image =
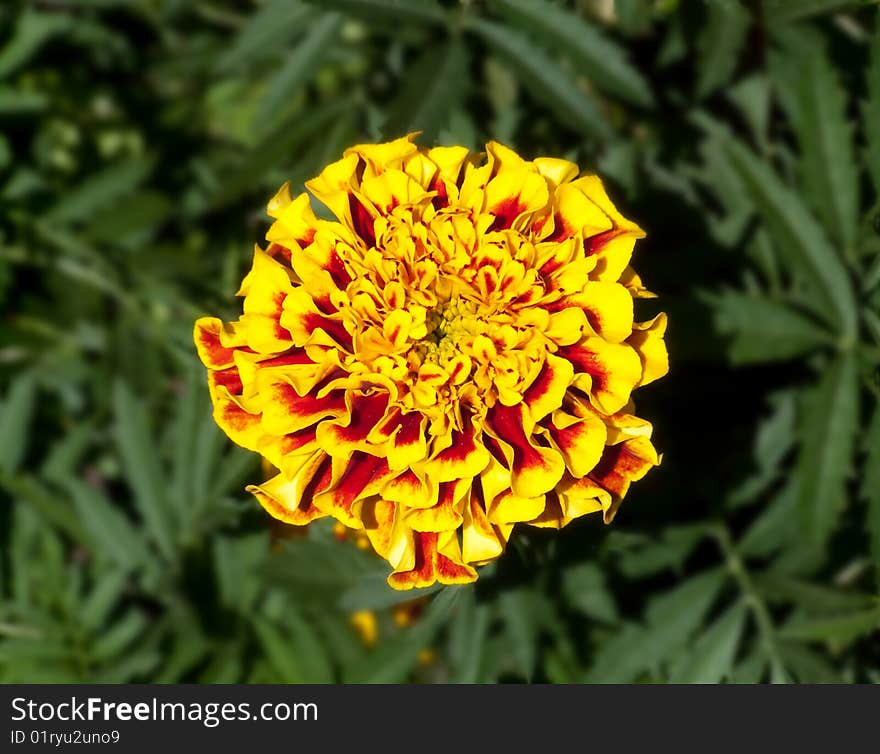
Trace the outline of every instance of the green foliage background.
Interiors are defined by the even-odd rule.
[[[879,682],[880,672],[880,24],[876,5],[835,0],[579,0],[436,0],[45,0],[0,6],[0,378],[0,681],[308,682],[313,681]],[[300,537],[273,526],[242,486],[261,474],[255,457],[228,444],[211,420],[203,374],[191,345],[192,321],[205,312],[237,317],[236,287],[267,225],[263,205],[284,179],[300,185],[354,142],[395,136],[421,128],[423,143],[480,145],[495,137],[529,156],[564,155],[603,175],[620,208],[649,231],[635,252],[639,273],[661,299],[640,309],[645,319],[659,306],[670,313],[671,374],[642,393],[639,412],[654,421],[664,464],[632,489],[613,527],[585,518],[559,533],[521,531],[506,555],[472,586],[433,592],[410,627],[396,627],[391,603],[414,596],[387,590],[383,563],[317,525]],[[348,619],[358,609],[375,609],[381,636],[375,648],[364,647]]]

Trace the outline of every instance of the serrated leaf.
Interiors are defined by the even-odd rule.
[[[744,180],[779,247],[789,261],[791,268],[804,274],[820,298],[821,314],[832,324],[836,326],[845,341],[854,342],[857,330],[857,310],[853,290],[845,268],[819,225],[805,208],[796,194],[783,183],[772,168],[762,161],[751,151],[735,140],[730,140],[727,146],[734,165]]]
[[[492,5],[514,24],[526,32],[536,34],[545,44],[569,56],[600,90],[610,96],[617,97],[643,107],[650,107],[653,103],[653,97],[646,81],[640,73],[629,61],[623,49],[617,44],[609,40],[594,26],[578,15],[544,0],[493,0]]]
[[[814,207],[832,238],[841,248],[845,257],[849,257],[855,249],[859,210],[859,176],[856,162],[845,93],[831,64],[822,50],[809,46],[802,49],[797,56],[800,72],[798,92],[800,118],[794,123],[801,149],[800,153],[805,187]]]
[[[604,139],[611,135],[612,128],[588,95],[581,90],[575,77],[549,57],[544,50],[534,45],[524,36],[500,24],[484,20],[471,20],[467,26],[481,36],[511,67],[535,99],[554,109],[563,123],[568,124],[586,135]]]
[[[713,294],[705,296],[713,311],[716,327],[723,336],[728,336],[727,351],[730,361],[737,365],[781,361],[801,356],[831,342],[830,335],[812,320],[784,303],[762,296],[728,291],[721,294]]]
[[[747,612],[744,605],[738,603],[721,616],[699,637],[692,650],[688,651],[682,660],[673,671],[669,679],[670,683],[716,684],[726,679],[730,674],[745,623]]]
[[[0,407],[0,472],[11,475],[18,469],[25,455],[30,434],[30,426],[35,408],[36,380],[33,373],[26,372],[14,380]]]
[[[746,39],[751,20],[750,13],[736,0],[716,0],[707,4],[708,8],[708,22],[699,35],[697,45],[699,56],[698,75],[696,93],[698,98],[703,98],[729,81],[735,69]]]
[[[133,159],[109,166],[87,178],[69,191],[62,194],[61,200],[50,209],[43,219],[49,225],[56,223],[65,224],[88,219],[92,213],[104,208],[133,192],[147,178],[153,167],[153,160],[141,159]]]
[[[119,510],[98,490],[77,479],[70,479],[67,484],[73,506],[80,521],[88,533],[93,546],[97,552],[106,556],[123,568],[130,570],[136,569],[149,561],[150,556],[131,521]]]
[[[400,94],[390,106],[383,130],[385,137],[391,139],[414,130],[422,131],[425,143],[433,143],[441,128],[446,126],[451,112],[468,93],[467,86],[469,78],[467,49],[456,36],[444,45],[430,46],[411,67],[406,69]]]
[[[613,637],[604,642],[596,656],[593,666],[584,679],[588,683],[625,683],[634,681],[639,674],[672,658],[674,653],[687,643],[702,621],[715,599],[725,579],[724,571],[716,569],[701,574],[686,581],[680,586],[652,598],[646,610],[646,627],[627,625]]]
[[[266,92],[258,105],[258,119],[264,132],[270,129],[277,121],[277,116],[284,111],[285,104],[291,102],[303,85],[307,82],[333,45],[333,40],[338,34],[342,19],[336,14],[326,14],[308,27],[308,32],[269,80]]]
[[[839,355],[825,369],[806,406],[800,432],[802,443],[795,472],[798,488],[799,512],[809,540],[815,547],[822,547],[832,533],[845,498],[845,483],[850,474],[859,414],[859,394],[857,358],[851,351]]]
[[[144,403],[136,398],[126,383],[117,380],[113,390],[113,402],[115,418],[115,434],[128,481],[133,489],[137,507],[150,534],[164,556],[173,560],[176,548],[175,523],[169,508],[169,503],[164,493],[166,487],[155,440],[151,435]]]

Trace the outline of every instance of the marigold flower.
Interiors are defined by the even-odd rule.
[[[376,552],[391,564],[390,585],[400,589],[474,581],[476,569],[501,555],[516,523],[558,528],[587,513],[598,512],[610,523],[629,486],[660,461],[650,441],[651,424],[635,415],[630,393],[666,373],[665,315],[634,323],[633,299],[651,296],[629,265],[635,241],[645,233],[616,210],[597,176],[583,175],[574,163],[549,157],[526,161],[500,143],[488,143],[485,161],[461,147],[418,148],[410,136],[387,143],[354,146],[305,186],[338,220],[318,219],[306,193],[293,197],[286,183],[269,203],[268,248],[255,248],[252,268],[242,282],[243,314],[236,323],[205,316],[195,324],[195,342],[208,374],[215,419],[233,441],[266,457],[280,472],[268,481],[248,488],[272,516],[298,526],[326,516],[365,533]]]

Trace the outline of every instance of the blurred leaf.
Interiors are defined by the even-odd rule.
[[[410,22],[415,23],[444,24],[447,16],[441,6],[432,0],[306,0],[308,4],[319,5],[323,8],[344,12],[362,18],[366,21],[380,25]]]
[[[670,683],[689,683],[716,684],[726,679],[731,673],[736,653],[745,624],[747,613],[744,605],[737,603],[716,620],[697,640],[692,650],[686,652],[682,661],[674,668],[669,680]]]
[[[67,484],[73,506],[79,519],[87,531],[96,552],[105,555],[121,567],[130,570],[137,568],[150,561],[150,555],[130,520],[120,511],[112,505],[100,491],[76,479],[70,479]]]
[[[333,47],[334,39],[338,34],[341,23],[340,17],[335,14],[327,14],[307,27],[307,34],[291,53],[287,55],[283,63],[268,81],[267,89],[258,106],[258,121],[262,121],[259,129],[264,133],[276,124],[278,115],[285,111],[285,106],[292,102],[299,90],[309,79],[319,64]]]
[[[590,77],[595,86],[610,96],[617,97],[643,107],[650,107],[653,103],[653,96],[647,83],[638,70],[629,62],[623,49],[617,44],[605,38],[597,28],[574,13],[544,0],[493,0],[491,4],[523,31],[536,34],[549,47],[570,56],[582,71]]]
[[[170,560],[174,558],[176,547],[175,525],[164,493],[166,488],[155,440],[151,435],[145,405],[135,397],[128,385],[118,380],[113,389],[113,401],[115,417],[115,434],[128,479],[135,493],[135,502],[147,528],[163,555]]]
[[[681,569],[702,538],[706,535],[706,529],[703,525],[686,526],[670,527],[662,531],[658,537],[649,541],[645,546],[632,549],[623,553],[620,558],[620,570],[630,578],[642,578],[669,569]]]
[[[288,41],[301,27],[313,11],[296,0],[272,0],[260,7],[241,28],[231,45],[218,56],[214,69],[219,73],[231,74],[248,69],[256,63],[284,49]]]
[[[549,58],[543,50],[533,45],[526,37],[499,24],[483,20],[470,20],[468,27],[480,35],[508,64],[518,75],[535,99],[555,109],[563,123],[569,124],[586,135],[599,138],[605,138],[611,135],[611,127],[588,95],[583,92],[572,75]]]
[[[810,617],[796,618],[785,624],[780,631],[780,636],[786,639],[808,641],[832,641],[842,644],[847,644],[860,636],[870,634],[880,629],[880,607],[874,607],[870,609],[820,618]]]
[[[815,613],[839,612],[869,607],[875,600],[871,596],[839,588],[831,588],[788,577],[767,573],[755,578],[756,587],[767,601],[775,601],[779,600],[794,603],[800,608]]]
[[[826,56],[812,46],[805,46],[798,57],[801,65],[798,94],[800,118],[794,123],[800,144],[805,187],[815,208],[834,241],[842,247],[845,256],[854,252],[859,210],[859,180],[845,95],[834,69]]]
[[[446,621],[449,612],[463,588],[459,587],[447,587],[435,596],[417,623],[407,630],[384,642],[351,669],[345,682],[377,684],[382,683],[399,683],[405,680],[417,663],[420,653],[429,643],[440,628]]]
[[[815,546],[822,546],[831,535],[845,499],[845,483],[851,472],[852,459],[859,414],[858,402],[859,394],[857,360],[854,353],[848,352],[839,355],[824,371],[817,386],[809,397],[801,427],[802,444],[795,473],[799,486],[799,509],[808,539]]]
[[[880,586],[880,402],[874,406],[873,416],[869,427],[864,437],[863,446],[865,450],[864,470],[860,492],[862,497],[867,503],[867,513],[866,528],[869,535],[872,559],[876,566],[877,572],[877,582]]]
[[[535,593],[526,589],[506,590],[501,596],[498,603],[500,616],[503,622],[505,633],[509,641],[510,653],[517,667],[529,681],[532,677],[537,656],[537,642],[540,625],[540,606]]]
[[[863,121],[866,125],[865,134],[867,145],[867,161],[874,185],[875,196],[880,196],[880,133],[878,128],[869,126],[880,122],[880,28],[876,28],[874,32],[870,55],[870,62],[866,70],[867,99],[863,104]]]
[[[70,25],[70,20],[68,16],[56,13],[46,13],[26,8],[18,17],[11,41],[6,44],[0,51],[0,78],[4,78],[24,64],[52,37],[68,29]]]
[[[590,683],[631,683],[642,672],[664,661],[669,661],[676,650],[687,644],[691,636],[698,628],[721,588],[726,575],[720,570],[710,570],[690,579],[674,589],[651,598],[646,611],[647,627],[625,626],[614,636],[602,644],[584,681]]]
[[[738,365],[792,359],[814,350],[832,341],[829,334],[807,317],[783,303],[761,296],[727,291],[720,294],[709,294],[707,298],[713,310],[717,328],[722,335],[730,336],[727,352],[732,363]]]
[[[11,474],[17,470],[25,456],[35,404],[36,390],[36,381],[34,375],[26,372],[13,381],[12,385],[0,406],[0,472]]]
[[[152,160],[138,159],[125,161],[112,165],[94,174],[70,191],[65,193],[62,199],[49,210],[44,219],[49,225],[57,223],[64,224],[83,220],[89,218],[93,212],[109,206],[132,192],[147,178],[153,167]]]
[[[452,111],[467,94],[467,85],[469,78],[467,51],[459,38],[453,37],[446,44],[429,46],[413,65],[406,69],[400,93],[389,107],[387,119],[383,126],[383,132],[387,138],[395,138],[414,130],[422,130],[425,144],[432,144],[441,128],[447,125]]]
[[[871,4],[875,0],[765,0],[764,7],[765,18],[769,24],[781,24],[811,16],[831,13],[837,11]]]
[[[480,682],[480,674],[484,644],[487,636],[491,617],[489,607],[475,600],[475,590],[469,589],[463,591],[458,603],[455,615],[450,627],[449,652],[452,669],[450,683],[471,684]]]
[[[567,602],[573,607],[589,617],[610,623],[616,622],[618,618],[617,606],[606,584],[605,574],[595,563],[582,563],[566,568],[562,574],[562,589]]]
[[[443,588],[439,583],[429,587],[403,591],[395,590],[389,587],[384,566],[381,572],[369,573],[360,578],[357,583],[343,592],[338,602],[339,609],[351,612],[362,610],[379,610],[433,594]]]
[[[783,660],[786,666],[790,668],[798,682],[813,684],[819,683],[838,684],[843,682],[842,678],[822,656],[803,645],[793,642],[783,642],[780,649]]]
[[[781,249],[793,268],[806,274],[821,297],[823,315],[839,327],[841,336],[845,341],[853,341],[857,328],[856,306],[852,288],[845,269],[820,227],[802,205],[795,193],[785,186],[773,170],[740,143],[731,140],[727,146],[734,165],[741,175]]]
[[[702,29],[697,42],[699,57],[698,76],[696,94],[700,99],[705,97],[729,81],[735,69],[751,23],[750,13],[736,0],[715,0],[706,4],[708,12],[708,23]]]

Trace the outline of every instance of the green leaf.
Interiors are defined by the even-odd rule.
[[[67,484],[74,510],[88,534],[95,551],[106,556],[124,569],[133,570],[150,561],[150,555],[130,520],[119,510],[98,490],[77,479],[70,479]]]
[[[569,124],[586,135],[603,139],[611,136],[612,128],[588,95],[582,91],[573,75],[553,61],[542,49],[532,44],[526,37],[499,24],[485,20],[473,19],[468,22],[468,28],[479,34],[516,73],[535,99],[554,109],[563,124]]]
[[[488,605],[477,602],[474,588],[463,591],[451,623],[449,646],[449,656],[452,667],[450,683],[471,684],[480,682],[484,646],[488,633],[491,617]]]
[[[540,623],[540,605],[535,593],[526,589],[506,590],[498,600],[499,612],[509,644],[511,656],[517,667],[527,679],[531,679],[537,656],[537,648]]]
[[[401,91],[389,108],[387,119],[382,127],[385,137],[391,139],[414,130],[422,130],[424,142],[433,143],[439,132],[449,122],[450,114],[468,93],[469,72],[468,51],[459,38],[453,36],[447,44],[429,46],[414,64],[405,70]]]
[[[828,14],[833,12],[870,4],[877,0],[765,0],[763,5],[765,18],[769,24],[781,26],[786,23],[816,15]]]
[[[0,50],[0,78],[6,77],[33,57],[46,42],[54,36],[70,28],[71,18],[58,13],[43,13],[26,8],[18,18],[11,41]]]
[[[872,419],[864,439],[865,456],[863,477],[860,491],[862,499],[867,502],[867,515],[866,526],[870,541],[872,560],[876,565],[876,580],[880,586],[880,403],[876,403]]]
[[[582,563],[566,568],[562,574],[562,592],[568,602],[571,606],[590,618],[611,623],[618,621],[617,606],[606,584],[605,572],[594,563]]]
[[[617,44],[609,40],[594,26],[578,15],[544,0],[494,0],[491,4],[515,25],[527,33],[534,33],[549,47],[571,57],[581,71],[590,77],[595,86],[608,95],[620,98],[643,107],[649,107],[654,103],[651,91],[646,81],[637,69],[629,62],[623,49]]]
[[[435,635],[446,622],[451,608],[462,591],[463,587],[445,587],[431,602],[417,623],[382,644],[360,662],[350,669],[345,682],[374,684],[403,682],[417,664],[420,652],[429,645]]]
[[[170,560],[174,557],[176,546],[175,524],[164,493],[166,486],[155,441],[150,432],[145,405],[135,397],[126,383],[117,380],[113,390],[113,400],[115,419],[115,434],[126,473],[126,477],[134,491],[136,505],[150,534],[164,556]]]
[[[696,93],[698,98],[703,98],[729,81],[735,69],[745,42],[751,21],[750,13],[736,0],[715,0],[708,3],[708,22],[699,35],[697,45],[699,56],[698,75]]]
[[[309,26],[307,35],[286,58],[284,62],[268,81],[267,90],[258,107],[258,119],[264,132],[271,129],[277,122],[277,116],[285,111],[287,105],[292,102],[302,86],[306,84],[317,67],[333,47],[334,38],[338,35],[341,24],[341,18],[335,14],[327,14]]]
[[[721,334],[728,337],[727,351],[730,361],[737,365],[787,360],[803,355],[831,342],[829,334],[808,317],[783,303],[763,296],[728,291],[720,294],[706,294],[704,297],[712,308],[716,326]]]
[[[756,155],[737,141],[732,140],[726,145],[734,164],[754,198],[780,249],[790,261],[791,268],[804,274],[812,284],[820,298],[822,313],[830,323],[836,325],[844,342],[853,343],[857,332],[857,310],[853,290],[845,268],[819,225],[804,207],[796,194],[783,183],[769,165],[760,160]]]
[[[880,123],[880,26],[874,32],[870,55],[870,61],[866,71],[866,86],[868,95],[862,109],[865,128],[865,136],[867,143],[867,161],[874,188],[875,196],[880,196],[880,130],[874,124]]]
[[[287,43],[315,11],[295,0],[272,0],[259,8],[241,28],[229,48],[220,54],[215,65],[215,72],[230,74],[249,69],[255,64],[285,48]]]
[[[807,641],[831,641],[841,644],[848,644],[860,637],[871,634],[880,629],[880,606],[869,609],[821,618],[810,617],[794,618],[781,628],[779,634],[784,639]]]
[[[381,572],[369,573],[363,576],[355,585],[343,592],[338,602],[339,609],[349,612],[353,612],[361,610],[379,610],[433,594],[444,587],[439,584],[424,588],[403,591],[392,589],[387,583],[387,574],[383,568]]]
[[[35,407],[36,389],[36,380],[33,373],[26,372],[13,381],[12,385],[0,406],[0,472],[11,475],[18,469],[25,455],[30,434],[30,427]]]
[[[853,352],[839,354],[825,369],[816,388],[809,397],[801,426],[802,443],[794,476],[798,482],[800,519],[804,524],[808,540],[815,546],[821,547],[831,535],[845,499],[845,484],[850,474],[859,414],[858,406],[859,392],[857,358]]]
[[[798,93],[800,118],[794,122],[801,149],[801,160],[805,188],[813,206],[824,223],[833,240],[840,245],[845,258],[850,258],[855,249],[859,215],[859,174],[855,157],[846,94],[826,54],[810,45],[804,45],[796,58],[800,68]]]
[[[131,193],[145,181],[154,166],[152,160],[142,159],[133,159],[109,166],[81,182],[70,191],[63,193],[60,201],[51,208],[43,219],[50,225],[56,223],[66,224],[87,219],[96,211],[107,207]]]
[[[828,587],[781,575],[767,573],[754,577],[756,588],[768,602],[779,601],[795,604],[799,608],[814,613],[823,613],[840,612],[865,608],[873,604],[875,600],[872,596],[836,587]]]
[[[736,653],[745,624],[747,613],[745,606],[739,603],[732,607],[715,621],[699,638],[692,649],[685,654],[683,659],[674,669],[669,679],[670,683],[687,683],[716,684],[726,679],[732,671]]]
[[[387,27],[388,24],[411,23],[442,24],[447,23],[447,16],[442,7],[432,0],[305,0],[311,5],[318,5],[323,9],[340,11],[363,19],[371,23]]]
[[[625,683],[634,681],[641,673],[661,663],[671,660],[675,652],[685,645],[702,622],[705,615],[715,600],[725,578],[724,571],[714,569],[687,580],[681,586],[651,598],[646,611],[647,626],[643,627],[633,625],[625,626],[602,644],[595,658],[594,665],[583,680],[588,683]]]

